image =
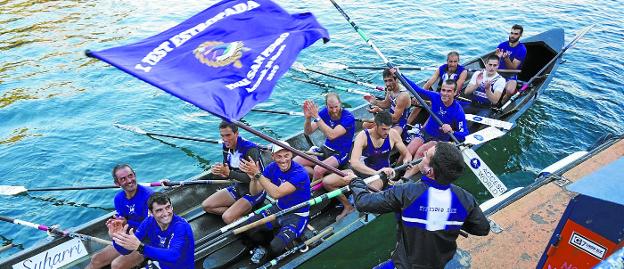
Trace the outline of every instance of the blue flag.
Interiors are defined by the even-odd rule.
[[[321,38],[326,41],[330,38],[327,30],[320,25],[311,13],[289,14],[276,4],[268,0],[223,0],[178,25],[159,34],[132,44],[99,51],[87,51],[87,55],[104,61],[179,98],[195,105],[200,108],[229,120],[238,120],[252,109],[254,105],[267,99],[279,78],[286,72],[295,60],[299,52]]]

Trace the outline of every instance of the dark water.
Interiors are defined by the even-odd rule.
[[[117,129],[112,124],[116,122],[137,126],[149,131],[218,139],[217,119],[175,98],[101,62],[86,57],[83,52],[87,49],[95,50],[128,43],[164,30],[211,5],[215,1],[71,1],[0,1],[0,185],[23,185],[29,187],[111,184],[110,170],[116,163],[127,162],[134,166],[140,181],[147,182],[162,179],[182,180],[207,169],[211,162],[219,160],[219,146],[171,139],[156,140]],[[343,1],[342,6],[387,56],[397,63],[424,66],[438,65],[444,61],[447,51],[458,50],[466,60],[492,49],[506,38],[512,23],[523,24],[526,37],[556,27],[565,28],[568,43],[579,30],[592,23],[598,25],[567,52],[548,89],[508,135],[481,148],[478,153],[509,187],[526,186],[542,168],[574,151],[584,149],[605,133],[622,133],[624,122],[624,96],[621,80],[624,20],[617,13],[624,5],[621,1],[534,1],[494,2],[418,1],[397,0],[393,1]],[[0,214],[39,223],[73,227],[112,210],[113,190],[35,193],[11,197],[0,196]],[[333,41],[324,45],[318,43],[302,52],[298,60],[308,66],[320,68],[328,62],[356,65],[382,65],[375,53],[365,45],[328,1],[278,1],[290,12],[312,11],[330,32]],[[366,228],[340,244],[335,254],[316,258],[308,268],[356,268],[369,267],[386,258],[394,243],[394,225],[390,218],[382,218],[383,225]],[[323,90],[291,79],[306,75],[291,70],[278,84],[270,100],[260,105],[265,108],[297,111],[305,98],[321,102]],[[295,117],[252,113],[243,119],[253,127],[277,138],[287,137],[302,130],[303,119]],[[31,229],[0,222],[0,246],[11,242],[19,247],[0,253],[0,258],[32,245],[46,234]],[[331,71],[336,74],[381,84],[379,72]],[[487,191],[468,176],[460,183],[482,200],[488,199]],[[354,107],[364,102],[360,96],[342,92],[343,101]],[[405,72],[412,78],[418,80],[429,76],[430,72]],[[326,78],[312,77],[343,86],[353,86]]]

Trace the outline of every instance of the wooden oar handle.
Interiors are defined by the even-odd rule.
[[[267,223],[272,221],[276,219],[276,214],[272,214],[272,215],[266,217],[249,224],[233,230],[234,235],[235,234],[239,234],[242,233],[251,229]]]
[[[305,241],[304,244],[309,246],[310,245],[329,234],[333,232],[333,226],[331,226],[320,232],[320,233]]]

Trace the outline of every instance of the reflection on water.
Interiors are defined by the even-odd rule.
[[[9,138],[4,139],[0,140],[0,144],[6,144],[15,143],[25,138],[30,136],[32,137],[41,136],[41,134],[28,134],[28,128],[22,128],[14,130],[13,131]]]
[[[204,9],[215,1],[105,1],[0,1],[0,165],[1,184],[35,187],[85,184],[96,185],[110,184],[110,169],[117,163],[130,163],[143,179],[185,179],[208,169],[211,163],[222,160],[221,146],[182,140],[164,139],[160,142],[114,128],[113,123],[120,122],[173,134],[219,139],[218,117],[203,116],[200,110],[84,54],[87,49],[98,50],[132,42],[159,32]],[[555,27],[565,28],[567,42],[581,29],[591,23],[598,25],[564,55],[567,63],[560,66],[549,87],[509,134],[481,148],[478,153],[508,186],[526,186],[540,169],[574,151],[584,149],[605,132],[622,132],[624,124],[622,83],[619,75],[624,68],[621,23],[613,18],[613,10],[624,10],[623,1],[516,1],[512,3],[456,1],[363,0],[345,1],[343,7],[388,57],[397,63],[418,66],[437,66],[444,62],[446,52],[457,50],[465,61],[490,50],[507,37],[510,25],[521,23],[527,37]],[[328,1],[277,1],[291,12],[312,11],[331,34],[332,42],[315,44],[301,53],[298,62],[340,76],[382,85],[380,71],[331,69],[326,63],[350,65],[382,65],[375,53],[363,42]],[[41,223],[57,223],[64,227],[73,227],[102,215],[112,208],[113,191],[86,190],[0,198],[0,214]],[[280,81],[269,99],[259,107],[285,111],[300,111],[302,102],[309,98],[322,105],[326,89],[292,80],[305,74],[290,72]],[[243,122],[275,138],[289,137],[303,129],[303,117],[248,113]],[[0,238],[30,246],[46,234],[0,222]],[[468,175],[460,183],[483,201],[490,197],[473,176]],[[350,266],[367,267],[388,256],[385,250],[357,253],[375,253],[368,257],[351,256],[361,262]],[[364,102],[360,95],[340,92],[341,100],[354,108]],[[360,89],[352,84],[314,75],[308,78],[339,86]],[[409,71],[405,74],[415,81],[429,77],[430,72]],[[241,130],[244,137],[261,144],[268,143]],[[16,252],[18,247],[0,253],[0,258]],[[389,240],[375,237],[371,242]],[[328,267],[328,262],[312,268]]]

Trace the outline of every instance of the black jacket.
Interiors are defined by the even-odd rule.
[[[361,179],[355,179],[349,184],[354,195],[356,208],[360,211],[382,214],[382,213],[395,212],[397,217],[398,225],[397,235],[398,241],[392,257],[395,266],[400,269],[407,268],[443,268],[448,261],[452,259],[457,247],[456,241],[460,228],[471,234],[483,236],[488,234],[490,228],[488,220],[479,207],[475,199],[470,193],[455,185],[442,185],[424,176],[420,182],[397,185],[379,193],[371,193]]]

